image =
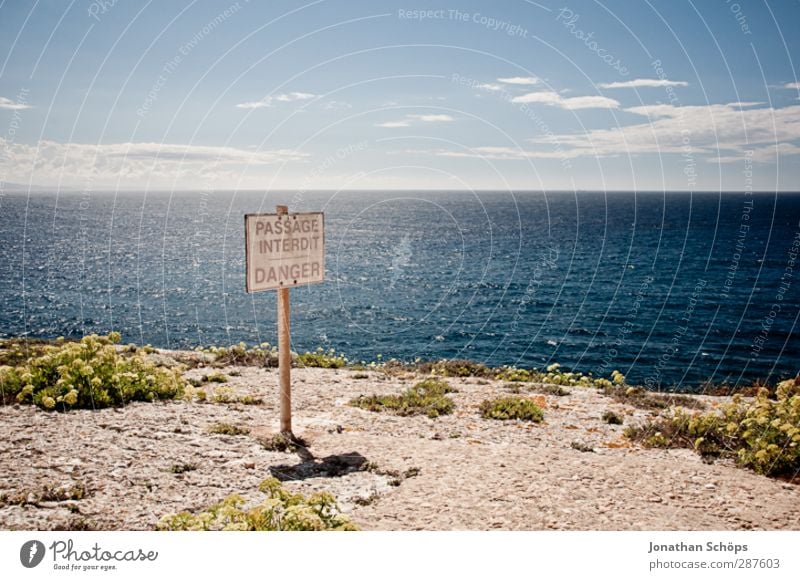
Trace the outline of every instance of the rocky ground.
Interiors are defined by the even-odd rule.
[[[381,372],[308,368],[293,370],[294,431],[309,443],[303,454],[269,451],[260,443],[278,428],[277,370],[252,367],[226,367],[231,382],[207,386],[209,395],[217,388],[236,399],[246,395],[263,399],[261,404],[206,402],[134,403],[122,409],[52,413],[29,406],[0,407],[0,529],[153,529],[162,516],[185,510],[199,510],[235,492],[256,501],[258,483],[276,474],[294,491],[328,490],[338,498],[341,509],[363,530],[529,530],[552,529],[603,530],[677,530],[800,529],[800,486],[739,469],[725,460],[708,464],[690,450],[643,449],[632,445],[621,435],[626,425],[640,423],[655,413],[615,401],[592,388],[571,387],[567,396],[536,395],[523,386],[522,394],[537,398],[546,417],[542,424],[482,419],[477,408],[483,399],[518,389],[514,384],[473,378],[447,379],[459,391],[450,395],[457,405],[453,414],[433,419],[422,416],[402,417],[354,408],[346,403],[357,395],[398,393],[422,378],[409,372],[391,376]],[[220,422],[246,428],[250,433],[237,435],[210,434],[209,429]],[[606,424],[600,416],[609,409],[624,417],[624,426]],[[723,402],[723,398],[699,397],[710,408]],[[196,367],[185,374],[197,379],[210,370]]]

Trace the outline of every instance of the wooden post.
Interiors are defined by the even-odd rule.
[[[280,432],[284,435],[293,439],[291,414],[291,383],[290,379],[291,357],[290,322],[290,309],[289,288],[283,287],[277,289],[277,313],[278,335],[279,361],[280,411]],[[288,215],[288,206],[278,205],[275,212],[279,215]]]

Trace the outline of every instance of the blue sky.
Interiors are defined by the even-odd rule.
[[[800,18],[800,2],[682,2],[508,1],[504,2],[256,1],[135,2],[126,0],[5,1],[0,6],[0,182],[70,188],[234,189],[418,189],[797,190],[800,177],[800,42],[795,31]]]

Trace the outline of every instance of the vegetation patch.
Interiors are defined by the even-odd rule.
[[[308,448],[307,442],[301,438],[294,436],[290,437],[282,433],[277,433],[267,437],[262,437],[257,439],[260,444],[268,451],[279,452],[292,453],[301,448]]]
[[[308,497],[285,490],[277,479],[270,478],[263,481],[259,487],[260,491],[267,496],[263,502],[251,508],[246,508],[244,499],[238,495],[232,495],[220,502],[196,514],[185,512],[163,517],[156,526],[159,530],[182,531],[234,530],[239,531],[295,531],[356,530],[356,526],[339,513],[337,502],[331,494],[325,492],[315,493]]]
[[[551,384],[539,384],[535,385],[530,385],[529,390],[536,393],[561,397],[570,395],[570,391],[566,389],[559,385]]]
[[[696,398],[686,395],[670,393],[660,394],[651,393],[640,387],[627,386],[623,384],[613,384],[602,387],[602,393],[621,403],[627,404],[641,409],[650,410],[660,410],[678,406],[694,409],[701,409],[705,408],[705,404]]]
[[[480,410],[482,417],[489,419],[504,420],[521,420],[539,422],[543,421],[543,411],[535,402],[527,398],[510,396],[512,397],[501,397],[483,401],[480,406]]]
[[[58,524],[53,527],[53,531],[96,531],[97,527],[96,523],[81,516],[73,516],[64,524]]]
[[[238,397],[236,402],[240,404],[247,405],[260,405],[264,403],[262,398],[250,395],[243,395]]]
[[[265,367],[269,368],[278,366],[278,353],[277,349],[268,343],[262,343],[249,349],[244,341],[237,344],[227,347],[218,347],[214,346],[207,348],[202,348],[196,349],[200,352],[213,358],[213,366],[221,367],[230,366],[250,366]]]
[[[428,362],[419,364],[417,371],[426,374],[431,374],[446,377],[453,377],[457,378],[472,377],[490,378],[494,376],[495,372],[484,364],[462,359],[455,359],[451,360],[442,360],[435,362]]]
[[[37,506],[41,503],[46,502],[53,502],[76,501],[84,499],[88,494],[86,486],[83,482],[78,482],[67,486],[51,484],[43,485],[40,490],[23,490],[13,493],[6,493],[0,494],[0,506],[7,505],[32,505]]]
[[[251,432],[249,428],[222,422],[220,423],[216,423],[210,426],[208,430],[212,434],[216,434],[233,436],[240,435],[247,435]]]
[[[605,422],[612,425],[622,425],[624,421],[622,416],[612,411],[608,410],[602,414],[601,419]]]
[[[713,396],[732,396],[738,394],[744,397],[756,397],[761,389],[767,389],[770,398],[775,399],[776,395],[777,385],[771,385],[761,380],[757,380],[748,385],[713,384],[709,382],[702,385],[700,392],[706,395]]]
[[[315,352],[307,352],[297,355],[296,360],[297,365],[301,367],[308,367],[336,369],[346,366],[348,362],[346,357],[332,349],[326,351],[320,347]]]
[[[180,398],[184,393],[185,382],[178,370],[161,368],[146,359],[140,351],[123,357],[114,346],[120,339],[119,333],[113,332],[106,336],[93,335],[84,337],[81,341],[42,346],[39,356],[28,358],[24,363],[17,366],[0,366],[0,401],[4,404],[18,403],[33,404],[47,410],[66,411],[73,408],[97,409],[112,406],[123,406],[132,401],[150,401]]]
[[[223,373],[219,372],[220,371],[216,371],[202,377],[202,382],[221,383],[226,383],[229,381],[229,377]]]
[[[734,395],[732,402],[722,407],[719,412],[700,414],[677,409],[671,417],[659,419],[639,427],[629,427],[625,433],[627,437],[649,447],[684,447],[694,449],[702,455],[732,457],[741,466],[752,469],[758,473],[771,476],[788,475],[795,477],[800,470],[800,380],[792,379],[778,384],[775,394],[777,399],[771,400],[768,389],[762,389],[753,401],[745,402],[740,395]]]
[[[24,364],[32,358],[38,357],[42,355],[46,346],[51,346],[55,344],[63,344],[64,340],[62,337],[56,341],[52,341],[37,339],[9,338],[11,339],[0,339],[0,366],[16,366]]]
[[[429,378],[416,384],[399,395],[382,395],[360,396],[350,401],[350,405],[374,412],[388,411],[401,416],[420,415],[426,415],[432,418],[451,413],[456,404],[445,395],[456,391],[447,382],[439,379]]]
[[[197,470],[198,466],[193,463],[180,463],[171,465],[168,469],[169,472],[175,474],[181,474]]]

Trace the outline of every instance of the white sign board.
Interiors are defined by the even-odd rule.
[[[295,286],[323,282],[325,270],[324,259],[324,213],[273,214],[245,214],[246,272],[246,289],[248,293],[280,288],[290,288]]]

